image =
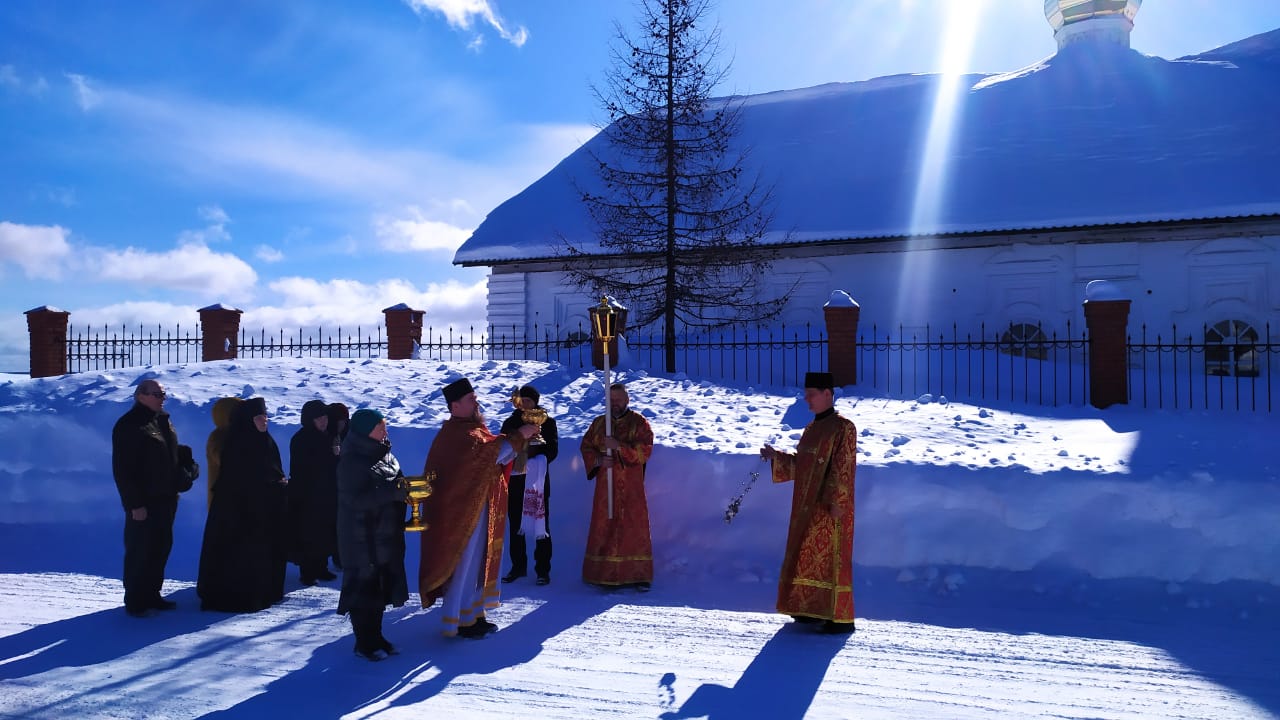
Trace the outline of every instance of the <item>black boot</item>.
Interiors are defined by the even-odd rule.
[[[376,662],[385,659],[388,653],[382,648],[380,613],[376,611],[364,609],[351,609],[350,615],[353,631],[355,635],[355,654],[368,660]]]

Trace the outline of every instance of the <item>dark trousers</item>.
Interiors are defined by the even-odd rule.
[[[508,513],[510,542],[509,549],[512,571],[518,573],[527,573],[527,546],[526,535],[519,534],[523,512],[523,500],[526,475],[511,475],[509,484]],[[552,541],[550,535],[550,506],[551,484],[547,481],[544,496],[546,512],[545,525],[548,537],[535,540],[534,559],[534,569],[538,577],[550,576],[552,549]]]
[[[371,652],[383,648],[382,624],[385,607],[380,607],[375,609],[354,608],[349,611],[349,615],[356,641],[356,651]]]
[[[150,498],[146,504],[147,516],[145,520],[133,520],[129,510],[125,510],[123,580],[125,591],[124,603],[127,609],[144,610],[154,607],[161,594],[166,565],[173,543],[173,525],[176,512],[177,495],[171,498]]]

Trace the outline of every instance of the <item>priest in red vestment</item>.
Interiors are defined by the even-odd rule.
[[[831,373],[806,373],[804,398],[815,418],[805,428],[795,453],[782,452],[767,445],[760,451],[763,460],[772,461],[772,478],[775,483],[793,481],[792,505],[786,548],[779,580],[777,610],[802,623],[818,623],[821,631],[831,633],[850,633],[854,631],[854,605],[852,589],[852,564],[857,431],[853,422],[835,413],[833,379]]]
[[[589,478],[595,481],[593,505],[583,565],[583,580],[588,583],[608,587],[632,586],[642,591],[648,591],[653,578],[652,548],[644,483],[645,467],[653,450],[653,434],[645,417],[629,409],[629,398],[624,384],[616,383],[610,387],[612,434],[606,438],[604,416],[597,417],[582,439],[580,449]],[[608,468],[612,468],[613,499],[612,520],[609,513],[607,484]]]
[[[443,392],[451,414],[433,441],[423,471],[436,473],[432,494],[424,504],[424,519],[429,527],[422,532],[419,576],[421,604],[425,609],[443,598],[444,635],[480,638],[498,628],[485,618],[485,609],[499,606],[498,577],[502,556],[507,497],[507,475],[513,457],[539,429],[529,423],[510,436],[491,434],[486,425],[470,381],[464,378],[445,386]]]

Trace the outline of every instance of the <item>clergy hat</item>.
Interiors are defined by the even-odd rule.
[[[519,388],[518,393],[521,398],[528,398],[534,401],[535,404],[540,400],[540,392],[530,384],[526,384]]]
[[[822,390],[834,389],[834,379],[832,373],[826,372],[806,372],[804,387]]]
[[[246,411],[248,417],[255,417],[261,415],[268,415],[265,399],[261,397],[254,397],[245,401]]]
[[[367,437],[380,423],[384,421],[384,416],[377,410],[365,408],[356,411],[351,419],[350,426],[350,431],[359,436],[363,436]]]
[[[462,378],[447,385],[443,389],[443,395],[447,403],[453,403],[474,392],[474,389],[467,378]]]

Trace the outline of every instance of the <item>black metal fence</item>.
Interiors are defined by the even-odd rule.
[[[293,335],[286,335],[284,329],[269,336],[264,329],[255,333],[241,330],[237,353],[240,358],[310,357],[343,358],[378,357],[386,354],[387,342],[383,335],[383,329],[381,325],[367,333],[358,325],[354,334],[345,333],[339,325],[335,332],[326,333],[323,328],[317,328],[314,332],[300,328]]]
[[[1275,377],[1276,358],[1280,355],[1280,345],[1271,339],[1269,322],[1256,341],[1234,342],[1203,340],[1197,343],[1189,333],[1180,341],[1176,325],[1168,338],[1158,333],[1151,337],[1145,324],[1136,339],[1131,335],[1128,340],[1130,404],[1149,408],[1270,411],[1280,406],[1280,378]],[[1211,338],[1210,330],[1206,327],[1200,331],[1200,338]]]
[[[1068,323],[1064,335],[1032,325],[1013,325],[961,335],[958,328],[882,331],[874,325],[857,339],[857,386],[862,390],[897,398],[934,397],[982,403],[1018,403],[1043,406],[1082,406],[1088,404],[1090,343],[1086,333]],[[1264,334],[1248,342],[1214,342],[1207,328],[1200,330],[1200,342],[1174,328],[1168,339],[1144,327],[1128,340],[1129,403],[1142,408],[1224,410],[1271,412],[1280,405],[1280,379],[1275,374],[1280,345],[1271,338],[1269,323]],[[807,324],[801,327],[731,327],[706,335],[680,337],[676,347],[677,372],[693,378],[767,387],[800,387],[805,371],[826,369],[829,340],[823,332]],[[531,328],[425,329],[416,356],[438,361],[493,360],[556,362],[579,371],[591,365],[590,331],[584,326],[535,325]],[[192,331],[102,326],[67,329],[68,371],[75,372],[201,360],[201,336]],[[385,356],[387,344],[382,325],[366,332],[358,326],[354,333],[297,330],[294,334],[241,331],[237,356],[241,358],[294,357],[351,358]],[[623,340],[618,359],[623,365],[662,373],[666,353],[660,335],[633,333]]]
[[[153,330],[140,325],[135,329],[121,324],[117,329],[105,325],[101,327],[68,325],[67,334],[67,372],[76,372],[122,368],[154,364],[198,362],[201,358],[201,337],[192,330],[184,330],[179,326],[166,330],[158,326]]]
[[[907,333],[900,325],[896,338],[872,325],[870,336],[860,334],[857,345],[858,387],[872,389],[889,397],[912,398],[925,395],[969,402],[1008,402],[1047,406],[1087,404],[1089,343],[1085,334],[1074,335],[1069,322],[1063,337],[1038,326],[1012,325],[989,331],[983,324],[977,333],[960,334],[957,325],[936,333],[930,326]]]
[[[720,380],[764,386],[801,386],[806,372],[827,370],[827,339],[823,333],[806,323],[803,327],[729,327],[701,336],[685,336],[677,339],[676,348],[677,371],[691,377]],[[626,338],[631,363],[661,373],[665,363],[665,344],[658,334],[637,335]]]
[[[489,360],[528,360],[560,363],[566,366],[579,369],[591,366],[591,337],[588,329],[580,325],[573,327],[535,324],[529,331],[523,331],[513,324],[510,328],[490,326],[478,332],[470,326],[465,334],[451,327],[437,331],[429,327],[424,330],[418,353],[420,358],[444,361]]]

